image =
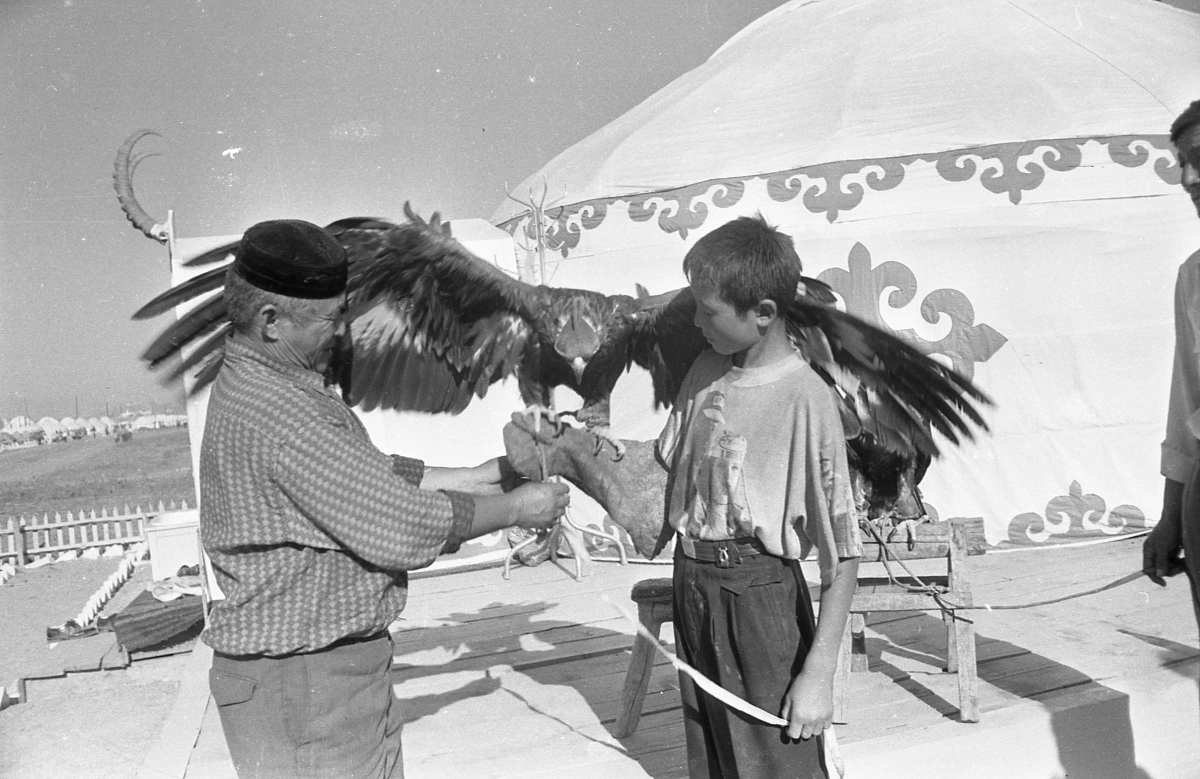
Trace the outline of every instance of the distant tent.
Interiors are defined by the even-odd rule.
[[[131,425],[131,430],[155,429],[159,426],[155,416],[149,415],[144,415],[136,417],[132,422]]]
[[[38,421],[37,426],[43,430],[46,442],[53,442],[65,440],[69,437],[69,433],[66,427],[63,426],[61,422],[51,417],[44,417]]]
[[[696,239],[734,217],[760,212],[793,236],[807,272],[832,284],[849,311],[892,328],[976,381],[997,400],[991,436],[947,455],[931,469],[921,489],[941,516],[983,516],[989,540],[1029,543],[1139,528],[1158,514],[1161,495],[1158,465],[1170,371],[1174,272],[1198,244],[1195,211],[1179,188],[1180,172],[1166,134],[1172,119],[1200,94],[1200,16],[1149,0],[831,0],[819,3],[793,0],[746,27],[702,64],[551,161],[515,189],[559,199],[547,215],[548,283],[632,294],[634,281],[657,293],[684,285],[679,262]],[[507,200],[492,219],[528,244],[540,233],[531,212]],[[655,430],[646,385],[644,405],[613,425],[626,438]]]

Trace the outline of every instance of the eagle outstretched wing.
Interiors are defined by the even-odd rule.
[[[405,204],[408,222],[399,225],[375,218],[344,218],[325,227],[347,250],[350,268],[347,291],[351,336],[341,344],[332,367],[348,401],[366,410],[381,408],[439,413],[459,413],[473,397],[485,395],[489,385],[515,372],[547,295],[544,289],[515,280],[458,244],[436,214],[426,223]],[[217,294],[193,308],[164,331],[142,355],[152,368],[160,366],[176,353],[185,355],[167,376],[172,381],[188,370],[199,369],[193,391],[212,380],[220,366],[225,335],[230,327],[222,296]],[[224,287],[225,264],[175,287],[151,301],[135,314],[136,319],[149,318]],[[220,246],[184,263],[191,267],[228,261],[238,244]]]
[[[988,430],[978,407],[992,404],[990,399],[965,378],[891,334],[836,308],[832,290],[822,282],[805,277],[785,314],[789,334],[806,359],[831,384],[840,403],[848,438],[870,435],[878,447],[911,459],[926,458],[939,453],[931,428],[953,443],[973,439],[974,429]],[[696,302],[688,287],[676,291],[640,298],[630,353],[633,360],[652,374],[657,405],[671,406],[689,366],[708,345],[694,322]]]
[[[366,410],[381,408],[457,414],[476,396],[483,397],[491,384],[516,372],[546,298],[542,289],[511,278],[498,268],[472,254],[444,229],[436,215],[426,224],[406,205],[408,223],[362,235],[362,227],[342,231],[336,222],[328,228],[346,247],[351,260],[348,288],[351,356],[341,364],[350,370],[341,378],[347,401]]]

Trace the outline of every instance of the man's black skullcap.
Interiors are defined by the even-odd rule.
[[[274,220],[257,223],[244,233],[234,263],[235,270],[250,284],[260,289],[289,297],[312,299],[332,298],[343,293],[347,285],[348,269],[345,251],[331,235],[317,225],[301,220]]]

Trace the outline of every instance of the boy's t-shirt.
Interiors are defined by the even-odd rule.
[[[789,559],[804,559],[815,546],[823,584],[830,582],[839,557],[861,557],[861,540],[854,512],[843,427],[828,386],[797,353],[768,366],[748,369],[735,367],[731,358],[709,349],[698,357],[684,381],[672,412],[658,442],[659,455],[671,470],[667,515],[674,530],[685,537],[708,540],[756,537],[770,554]]]

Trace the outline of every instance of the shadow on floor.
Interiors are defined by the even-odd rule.
[[[1065,777],[1087,777],[1091,779],[1149,779],[1149,775],[1137,765],[1128,695],[1098,682],[1081,671],[1011,643],[976,634],[979,679],[1023,699],[1044,702],[1051,711],[1051,725]],[[869,625],[870,629],[889,640],[869,639],[867,650],[871,669],[884,672],[946,718],[957,718],[957,706],[935,694],[910,675],[882,658],[885,652],[929,665],[931,671],[944,670],[945,628],[940,618],[921,613]],[[1074,698],[1088,700],[1088,705],[1056,707],[1053,700],[1069,692]]]
[[[489,607],[476,612],[454,613],[445,618],[447,624],[392,633],[396,641],[393,677],[397,684],[429,677],[505,666],[543,686],[565,685],[577,691],[595,716],[594,720],[612,732],[633,636],[601,627],[556,620],[542,620],[538,617],[556,605],[548,601],[526,604]],[[681,779],[687,776],[682,724],[674,673],[666,664],[657,667],[648,693],[642,723],[637,732],[620,742],[627,756],[637,761],[653,779]],[[464,700],[488,696],[504,688],[540,715],[556,720],[580,736],[612,749],[563,719],[503,685],[501,679],[491,672],[472,676],[458,688],[407,698],[402,702],[406,723],[411,723]]]

